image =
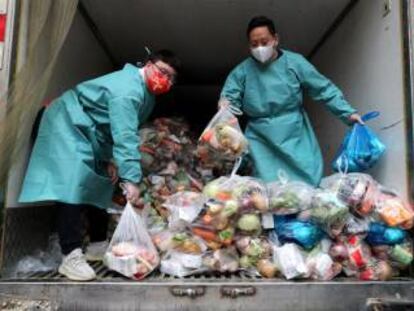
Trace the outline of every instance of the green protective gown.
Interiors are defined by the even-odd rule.
[[[237,66],[229,75],[222,90],[221,97],[227,98],[233,105],[241,109],[247,117],[248,121],[245,133],[250,145],[250,153],[255,169],[255,176],[261,178],[267,182],[277,180],[279,170],[283,170],[290,180],[299,180],[316,186],[320,182],[323,172],[323,161],[320,148],[308,117],[303,106],[303,93],[305,89],[313,100],[323,102],[332,113],[346,122],[351,114],[356,112],[344,98],[342,93],[332,82],[322,75],[301,55],[285,50],[280,50],[278,58],[267,65],[263,65],[250,57]]]
[[[113,158],[118,168],[118,175],[122,180],[138,183],[141,179],[138,126],[147,119],[155,105],[155,97],[148,91],[138,67],[128,64],[121,70],[80,84],[73,89],[66,92],[52,103],[46,110],[42,118],[37,139],[33,149],[19,201],[23,203],[42,201],[58,201],[73,204],[88,204],[103,208],[109,208],[114,188],[106,171],[108,162]]]

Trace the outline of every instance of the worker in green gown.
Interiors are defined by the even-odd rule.
[[[58,232],[64,257],[58,272],[73,280],[84,281],[96,278],[94,270],[89,266],[81,249],[82,243],[81,212],[85,210],[88,217],[90,242],[86,254],[87,260],[101,260],[107,247],[108,215],[105,210],[111,206],[114,184],[118,177],[124,185],[127,199],[134,205],[141,199],[138,185],[142,176],[140,164],[139,141],[138,129],[151,113],[155,104],[155,96],[168,92],[172,86],[180,64],[176,56],[168,50],[162,50],[150,55],[148,60],[142,68],[127,63],[121,70],[81,83],[58,98],[45,110],[29,163],[19,201],[25,203],[43,201],[56,201],[58,208]]]
[[[317,71],[311,63],[305,59],[302,55],[278,48],[279,40],[273,21],[263,16],[259,16],[252,19],[248,25],[247,32],[251,56],[238,65],[229,75],[222,90],[219,107],[232,105],[242,110],[248,119],[245,134],[249,142],[249,152],[254,166],[255,176],[260,178],[267,182],[277,180],[279,172],[283,171],[290,180],[296,180],[305,182],[315,186],[319,185],[323,172],[323,162],[320,148],[309,119],[303,105],[303,91],[307,92],[313,100],[324,103],[329,110],[347,124],[358,122],[363,123],[356,111],[345,99],[341,91],[329,80]]]

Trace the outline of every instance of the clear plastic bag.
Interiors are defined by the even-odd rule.
[[[127,203],[111,241],[104,257],[104,262],[107,267],[129,278],[137,280],[143,279],[157,267],[159,263],[159,257],[156,249],[151,239],[141,215],[137,214],[131,204]]]
[[[183,229],[190,224],[196,219],[203,208],[206,202],[206,198],[200,193],[186,191],[184,192],[179,192],[167,198],[163,205],[169,212],[168,222],[171,229]]]
[[[314,188],[307,184],[302,182],[295,181],[289,182],[286,178],[280,177],[278,182],[269,183],[267,186],[269,199],[269,209],[271,213],[279,215],[295,214],[303,210],[309,209],[311,205]]]
[[[203,254],[187,254],[179,252],[171,251],[166,254],[161,260],[160,271],[163,273],[181,278],[190,275],[207,271],[207,269],[203,267]]]
[[[301,219],[305,215],[309,215],[310,219],[322,227],[329,236],[333,238],[339,236],[342,232],[349,214],[349,208],[341,201],[337,197],[334,192],[320,190],[316,191],[312,201],[312,207],[307,211],[302,212]]]
[[[40,272],[48,272],[57,270],[62,260],[62,256],[61,249],[59,243],[59,238],[56,234],[52,234],[49,238],[48,245],[46,250],[36,250],[33,254],[24,257],[17,262],[14,268],[10,271],[5,270],[3,276],[4,277],[8,277],[17,278],[34,274]]]
[[[233,112],[240,113],[232,108],[224,107],[220,109],[209,123],[201,135],[199,139],[198,154],[203,162],[208,162],[214,159],[220,158],[234,160],[242,155],[242,154],[247,153],[248,144],[247,140],[244,136],[236,116]]]
[[[207,247],[203,240],[195,236],[188,232],[170,232],[166,236],[168,241],[163,241],[161,236],[159,241],[162,242],[158,245],[163,245],[164,254],[161,261],[160,271],[167,274],[179,277],[183,277],[197,273],[203,272],[207,270],[203,263],[203,258],[207,251]]]
[[[167,229],[168,228],[168,224],[166,220],[158,213],[156,209],[151,207],[147,204],[142,213],[149,233],[151,237]]]
[[[352,214],[349,214],[348,218],[346,221],[343,232],[346,235],[355,235],[366,236],[367,233],[369,229],[370,220],[365,218],[361,218],[357,217]]]
[[[166,252],[174,247],[174,243],[173,239],[175,233],[167,229],[165,230],[159,231],[152,235],[152,240],[154,244],[160,252]]]
[[[357,236],[349,236],[343,240],[338,241],[332,245],[329,251],[329,255],[337,262],[343,263],[342,264],[345,272],[348,276],[355,275],[366,267],[372,258],[372,254],[369,246],[363,241],[361,237]]]
[[[280,247],[274,247],[274,260],[281,273],[285,276],[288,280],[296,278],[301,278],[305,277],[309,275],[309,271],[305,261],[305,257],[299,247],[295,244],[291,243],[287,243]]]
[[[223,202],[214,200],[210,200],[206,204],[199,216],[191,225],[191,229],[193,234],[198,236],[204,240],[210,248],[214,250],[222,247],[231,245],[233,241],[235,232],[235,217],[236,207],[229,201]]]
[[[255,275],[260,275],[267,278],[271,278],[275,276],[277,272],[277,267],[273,260],[273,250],[272,245],[268,239],[264,237],[252,238],[254,237],[239,237],[236,242],[236,246],[238,250],[241,255],[240,260],[240,268],[249,273]]]
[[[221,177],[209,183],[204,187],[203,192],[207,197],[218,201],[225,202],[233,207],[237,214],[252,213],[266,213],[269,209],[269,203],[266,186],[260,181],[251,177],[244,177],[236,175],[232,175],[229,177]]]
[[[220,249],[206,253],[203,259],[203,266],[209,271],[216,271],[222,273],[227,273],[227,272],[231,273],[236,272],[239,268],[239,256],[234,246],[231,246],[226,248]]]
[[[379,260],[374,258],[373,257],[361,271],[359,271],[357,275],[360,280],[365,281],[386,281],[391,279],[393,275],[393,270],[389,263],[386,261]]]
[[[200,217],[193,225],[196,230],[200,230],[201,236],[209,236],[208,239],[215,242],[216,246],[211,248],[216,249],[221,246],[216,243],[226,244],[231,243],[231,239],[226,238],[234,235],[234,229],[237,229],[239,234],[256,235],[261,234],[262,226],[259,214],[268,212],[268,199],[265,185],[257,179],[235,175],[236,168],[230,177],[221,177],[207,184],[203,190],[204,195],[211,199],[206,205],[206,209],[201,212]]]
[[[343,142],[332,165],[335,171],[341,171],[346,170],[350,172],[361,172],[373,167],[385,151],[386,147],[379,139],[375,133],[367,126],[356,123],[348,133],[347,133]],[[362,116],[363,121],[367,121],[377,117],[380,112],[371,112]]]
[[[306,264],[308,269],[309,277],[315,280],[327,281],[332,279],[339,274],[342,270],[342,266],[340,263],[334,262],[330,255],[322,250],[322,246],[318,246],[311,251],[306,259]]]
[[[397,269],[404,269],[410,266],[413,261],[413,248],[411,239],[407,239],[402,243],[394,245],[384,245],[372,246],[372,250],[373,254],[376,258],[380,260],[390,262],[391,266]]]
[[[308,221],[299,220],[291,217],[282,216],[275,217],[275,231],[280,242],[283,243],[294,243],[298,244],[304,248],[304,249],[309,250],[316,246],[320,242],[324,235],[324,234],[320,228],[312,222]]]
[[[332,191],[336,194],[337,198],[344,202],[354,213],[363,217],[370,215],[373,211],[375,207],[375,202],[378,192],[378,185],[368,174],[352,173],[346,174],[342,173],[338,173],[323,179],[321,183],[321,188]]]
[[[410,206],[401,198],[394,192],[381,187],[376,197],[375,206],[375,211],[379,218],[388,225],[393,227],[397,226],[403,229],[407,230],[412,228],[414,223],[414,213]]]

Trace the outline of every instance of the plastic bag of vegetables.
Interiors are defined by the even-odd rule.
[[[247,153],[248,144],[247,140],[244,136],[239,124],[238,120],[235,114],[241,114],[241,111],[231,106],[229,107],[224,107],[219,110],[209,123],[199,138],[199,143],[197,152],[199,156],[204,162],[208,162],[216,158],[220,158],[234,160],[242,155],[242,154]]]
[[[107,267],[131,279],[139,280],[143,278],[153,271],[159,265],[159,257],[156,249],[153,243],[142,218],[134,209],[130,203],[127,203],[104,257],[104,262]]]
[[[272,244],[264,237],[257,238],[247,237],[239,237],[236,242],[236,246],[241,255],[240,260],[240,268],[244,270],[249,273],[256,275],[260,275],[267,278],[271,278],[275,276],[277,272],[277,267],[273,260],[273,251]]]
[[[303,251],[296,244],[292,243],[287,243],[280,247],[274,247],[274,259],[281,273],[288,279],[301,278],[305,277],[309,274],[309,270],[307,266],[305,261],[305,257]]]
[[[234,246],[208,252],[203,256],[203,266],[209,271],[216,271],[222,273],[231,272],[229,273],[236,272],[239,268],[239,256]]]
[[[171,196],[167,198],[163,205],[169,212],[168,220],[169,228],[174,229],[183,229],[197,218],[199,214],[203,208],[206,201],[206,198],[200,193],[186,191],[182,192],[178,192]]]
[[[326,233],[333,238],[338,236],[341,234],[346,222],[349,213],[349,209],[343,202],[338,199],[334,193],[327,191],[320,190],[315,193],[312,202],[312,206],[309,210],[302,212],[299,216],[300,219],[309,219],[319,225],[324,229]]]
[[[366,268],[372,258],[372,254],[369,246],[365,243],[361,237],[357,236],[350,236],[343,239],[337,240],[331,247],[329,251],[329,255],[337,262],[341,263],[344,271],[348,276],[355,275],[359,272]]]
[[[378,185],[368,174],[352,173],[346,174],[342,173],[338,173],[323,179],[321,183],[321,188],[328,190],[336,194],[337,198],[344,202],[354,213],[363,217],[371,214],[375,207],[375,202],[378,192]]]
[[[214,250],[218,249],[224,246],[228,246],[232,244],[235,232],[234,221],[235,211],[234,207],[231,207],[222,202],[211,200],[206,203],[206,204],[199,216],[191,225],[191,229],[193,234],[203,239],[210,248]]]
[[[382,245],[372,246],[372,251],[375,257],[381,260],[389,262],[392,266],[398,269],[404,269],[408,267],[412,263],[413,259],[413,252],[412,241],[409,239],[405,239],[402,243],[394,245]]]
[[[252,213],[266,213],[269,209],[269,203],[266,186],[260,181],[251,177],[245,177],[232,174],[230,177],[221,177],[207,184],[203,190],[203,194],[209,198],[224,202],[239,214]]]
[[[334,262],[330,255],[323,248],[320,244],[312,250],[308,255],[306,259],[306,264],[308,269],[309,277],[315,280],[327,281],[332,279],[342,271],[342,266],[339,262]]]
[[[197,254],[185,253],[174,251],[170,251],[164,255],[161,261],[160,270],[163,273],[174,276],[179,277],[183,277],[198,273],[204,272],[208,270],[207,268],[203,266],[203,254]]]
[[[277,182],[270,183],[267,185],[269,200],[269,211],[274,214],[281,215],[294,214],[307,209],[310,207],[314,190],[314,188],[307,184],[302,182],[294,181],[290,182],[285,178],[283,174],[279,174],[279,181]]]
[[[375,212],[379,218],[389,226],[397,226],[403,229],[407,230],[412,228],[414,223],[414,213],[410,206],[400,197],[394,192],[384,188],[385,187],[381,187],[376,198],[375,208]]]

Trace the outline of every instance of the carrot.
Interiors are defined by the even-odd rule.
[[[230,194],[226,192],[218,192],[216,195],[216,197],[217,199],[222,201],[226,201],[231,199],[231,194]]]
[[[217,236],[214,232],[207,230],[199,228],[192,228],[192,233],[196,235],[207,241],[213,241],[217,240],[218,237]]]
[[[203,216],[202,219],[204,224],[211,224],[213,219],[214,218],[210,215],[207,214]]]
[[[140,151],[143,152],[147,153],[152,154],[154,155],[155,153],[156,152],[152,149],[148,147],[144,146],[140,146]]]
[[[211,139],[213,135],[213,131],[211,128],[210,130],[206,130],[202,136],[201,139],[206,142],[209,142]]]
[[[230,246],[232,244],[233,240],[231,239],[225,239],[227,240],[223,240],[222,243],[224,246]]]

